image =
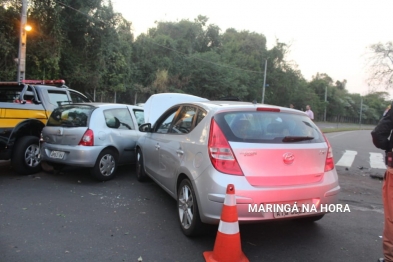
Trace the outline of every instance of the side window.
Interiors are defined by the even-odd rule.
[[[136,118],[138,126],[139,126],[145,123],[144,116],[144,111],[140,110],[138,110],[134,109],[133,112]]]
[[[164,120],[157,124],[156,132],[158,133],[162,133],[164,134],[168,133],[170,127],[174,117],[176,115],[177,111],[178,110],[175,110],[167,116]]]
[[[60,91],[48,90],[48,94],[51,105],[52,104],[56,106],[60,106],[61,104],[65,104],[70,103],[69,98],[66,92],[67,91]]]
[[[75,92],[71,91],[69,91],[70,93],[71,99],[73,103],[86,103],[91,102],[85,97],[84,97],[81,95]]]
[[[192,129],[194,117],[196,114],[196,108],[191,106],[183,106],[178,116],[177,117],[175,122],[170,131],[170,133],[179,133],[177,134],[185,133],[189,133]]]
[[[117,109],[112,109],[106,110],[105,109],[104,114],[106,125],[110,128],[118,129],[133,130],[135,129],[131,116],[128,109],[126,108],[119,108]]]
[[[196,121],[195,126],[196,127],[206,115],[207,114],[204,110],[200,109],[199,109],[197,113],[197,117]]]

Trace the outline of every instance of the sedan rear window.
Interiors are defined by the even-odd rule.
[[[65,105],[55,109],[52,113],[49,119],[48,118],[47,126],[53,126],[74,127],[88,127],[88,120],[92,112],[94,111],[95,107],[88,105]]]
[[[243,111],[239,112],[229,112],[217,114],[214,118],[222,130],[229,141],[241,142],[270,143],[315,143],[324,142],[323,136],[318,127],[313,123],[311,119],[306,116],[295,114],[279,112],[249,111]]]

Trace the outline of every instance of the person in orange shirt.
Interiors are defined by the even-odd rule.
[[[373,144],[378,148],[385,150],[386,154],[385,162],[388,166],[387,172],[385,172],[382,190],[382,194],[384,209],[384,220],[383,243],[383,250],[384,258],[380,258],[377,262],[393,262],[393,167],[392,160],[388,158],[392,155],[393,140],[391,136],[393,128],[393,110],[391,110],[391,106],[389,106],[384,113],[383,116],[377,125],[371,133],[372,137]]]

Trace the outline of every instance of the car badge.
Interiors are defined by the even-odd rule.
[[[295,158],[295,156],[291,153],[288,152],[284,154],[283,157],[283,162],[288,165],[292,164],[294,162]]]
[[[243,151],[245,152],[240,152],[240,154],[246,156],[244,157],[253,156],[257,155],[257,152],[256,151]]]

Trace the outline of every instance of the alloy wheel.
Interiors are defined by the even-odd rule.
[[[193,221],[194,212],[193,214],[194,203],[193,196],[190,188],[186,185],[184,185],[181,189],[181,191],[179,195],[179,202],[178,200],[179,206],[179,215],[182,226],[186,229],[188,229],[191,225]]]
[[[25,152],[25,160],[26,164],[30,167],[35,167],[39,165],[40,163],[40,150],[39,146],[35,144],[30,144],[32,145],[28,146]]]

